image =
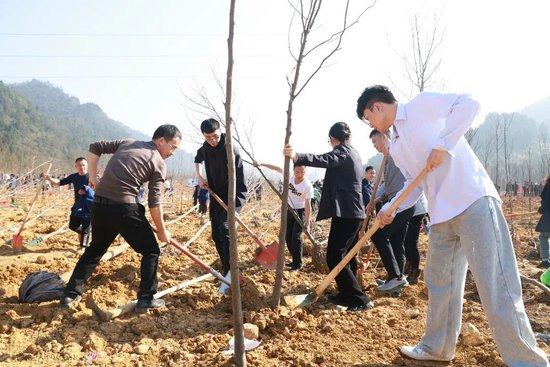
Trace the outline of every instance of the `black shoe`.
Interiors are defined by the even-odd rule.
[[[545,269],[550,268],[550,260],[544,260],[537,266],[540,268],[541,268]]]
[[[336,305],[348,307],[349,305],[349,303],[348,303],[341,298],[340,294],[330,294],[332,295],[328,295],[327,298],[330,302]]]
[[[72,305],[80,301],[81,300],[81,296],[71,297],[64,295],[63,295],[60,300],[60,307],[63,308],[68,308]]]
[[[363,304],[350,306],[347,308],[347,311],[354,312],[362,311],[374,308],[374,303],[371,301],[370,300],[367,304]]]
[[[161,307],[165,305],[165,301],[161,299],[154,299],[150,300],[144,299],[139,299],[135,307],[136,312],[137,311],[144,311],[148,309],[157,308]]]
[[[290,263],[287,263],[286,262],[285,267],[290,268],[291,268],[295,265],[294,264],[293,262],[288,262]]]
[[[407,280],[410,285],[413,285],[418,283],[418,278],[420,277],[421,271],[421,270],[417,268],[413,268],[410,272],[408,276],[407,275]]]
[[[294,265],[290,266],[288,270],[291,271],[297,271],[302,269],[302,265],[300,264],[298,265]]]

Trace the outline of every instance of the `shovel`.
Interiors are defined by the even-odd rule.
[[[24,246],[30,248],[34,247],[45,241],[50,238],[58,234],[60,234],[68,231],[68,224],[64,224],[63,226],[56,230],[50,233],[37,237]]]
[[[253,233],[252,230],[243,223],[237,214],[235,214],[236,221],[238,222],[253,239],[259,247],[259,251],[256,255],[256,261],[261,265],[267,269],[273,269],[276,267],[279,248],[279,244],[275,241],[269,245],[266,246],[260,239],[260,238]],[[209,188],[207,188],[210,194],[218,203],[221,206],[227,211],[228,209],[227,205]]]
[[[300,307],[305,307],[315,302],[339,273],[359,251],[378,229],[380,224],[377,218],[371,227],[359,240],[340,262],[323,280],[315,289],[310,291],[308,294],[298,295],[290,295],[283,297],[284,302],[292,309]],[[394,213],[398,207],[405,199],[421,182],[429,172],[426,166],[421,172],[400,196],[396,200],[390,207],[388,210],[389,213]]]
[[[13,252],[16,253],[22,252],[21,251],[23,243],[23,237],[21,234],[25,227],[26,222],[39,195],[42,190],[42,182],[38,186],[37,190],[28,210],[22,223],[17,234],[13,236],[11,243],[12,243]],[[45,176],[49,174],[52,164],[50,161],[48,167],[45,173]]]

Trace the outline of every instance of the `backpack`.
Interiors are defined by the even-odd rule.
[[[40,271],[38,272],[34,272],[28,275],[22,283],[19,289],[19,301],[31,303],[36,302],[45,302],[59,299],[63,292],[66,283],[60,278],[58,274],[52,273],[45,271]]]

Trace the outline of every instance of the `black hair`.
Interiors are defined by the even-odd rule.
[[[381,85],[375,85],[366,88],[362,93],[357,102],[357,115],[361,120],[363,117],[363,113],[366,108],[372,108],[374,103],[379,102],[390,104],[397,102],[394,96],[390,90],[386,87]]]
[[[83,157],[79,157],[75,159],[75,163],[77,163],[81,161],[87,161],[87,159]]]
[[[155,130],[155,131],[152,138],[154,140],[158,139],[163,138],[167,141],[169,141],[175,138],[182,138],[182,135],[179,129],[174,125],[169,124],[165,124],[160,126]]]
[[[365,172],[370,171],[368,170],[373,170],[374,168],[374,167],[370,165],[365,168]]]
[[[205,120],[201,122],[200,128],[202,133],[206,133],[207,134],[211,133],[220,128],[220,123],[216,120],[212,118]]]
[[[370,138],[371,138],[378,134],[384,135],[381,132],[375,129],[374,129],[370,132],[369,137]]]
[[[306,167],[302,164],[296,163],[293,164],[293,169],[300,167]]]
[[[335,122],[337,123],[333,124],[329,131],[329,137],[332,137],[337,139],[342,143],[344,143],[349,140],[350,136],[351,136],[351,132],[347,123],[343,122]]]

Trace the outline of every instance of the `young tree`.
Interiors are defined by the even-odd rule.
[[[236,0],[230,0],[229,25],[229,33],[227,42],[228,46],[228,58],[225,93],[226,98],[225,103],[226,152],[228,161],[228,226],[230,242],[231,295],[234,326],[234,338],[235,342],[234,361],[238,367],[246,366],[246,359],[244,345],[244,335],[243,318],[240,285],[240,271],[238,265],[238,256],[237,235],[235,214],[236,184],[235,162],[234,157],[232,139],[232,128],[231,107],[232,97],[233,55],[233,50],[235,7]]]
[[[288,1],[294,12],[290,23],[289,36],[292,30],[294,17],[298,17],[298,24],[300,35],[297,50],[293,51],[292,45],[289,40],[289,52],[295,62],[290,77],[286,76],[289,89],[289,97],[286,114],[286,131],[284,145],[288,145],[290,141],[294,103],[297,98],[311,81],[326,64],[329,59],[341,48],[343,37],[348,29],[358,23],[362,15],[375,4],[375,0],[367,7],[351,22],[348,19],[349,14],[350,0],[346,0],[342,24],[337,31],[329,35],[321,41],[312,46],[308,44],[309,37],[317,25],[318,17],[323,5],[323,0],[299,0],[296,2]],[[281,215],[279,235],[279,244],[285,243],[287,221],[288,195],[290,159],[285,156],[283,172],[283,191],[281,203]],[[274,309],[279,305],[282,286],[285,248],[280,246],[274,287],[271,301],[271,305]],[[319,58],[314,64],[313,70],[304,77],[300,74],[305,61],[314,57]]]

